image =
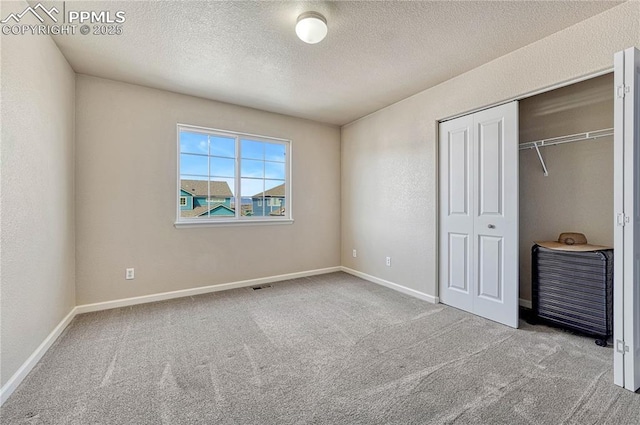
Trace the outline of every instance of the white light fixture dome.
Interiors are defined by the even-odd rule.
[[[301,40],[309,44],[315,44],[321,41],[326,37],[328,30],[325,17],[319,13],[310,11],[302,14],[298,17],[296,27],[296,33]]]

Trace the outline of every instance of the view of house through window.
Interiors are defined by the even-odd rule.
[[[179,125],[178,130],[179,138],[179,173],[180,185],[177,197],[179,210],[178,221],[187,222],[205,220],[213,221],[222,219],[281,218],[290,218],[287,210],[288,162],[287,162],[289,142],[285,141],[203,129]]]

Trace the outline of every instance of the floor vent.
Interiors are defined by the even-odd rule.
[[[267,284],[268,285],[264,285],[253,287],[251,288],[254,290],[258,290],[267,288],[271,288],[271,285]]]

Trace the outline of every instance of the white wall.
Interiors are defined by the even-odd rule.
[[[76,166],[77,304],[84,304],[336,266],[340,265],[340,133],[338,128],[291,117],[93,77],[77,75]],[[292,139],[292,180],[294,225],[175,228],[176,192],[176,123],[180,123]],[[135,280],[124,280],[126,267],[135,267]]]
[[[531,248],[534,241],[557,240],[559,233],[571,231],[584,233],[590,243],[613,246],[614,219],[613,198],[613,136],[603,138],[542,148],[541,151],[550,174],[545,177],[535,150],[524,150],[519,152],[520,164],[519,189],[520,197],[520,299],[531,300]],[[520,142],[532,141],[613,127],[614,91],[613,74],[603,76],[525,99],[520,102]]]
[[[614,52],[640,43],[640,2],[628,2],[500,58],[343,127],[342,132],[342,265],[430,295],[437,295],[437,158],[436,141],[438,120],[595,72],[612,67]],[[385,256],[392,256],[392,268],[384,265]],[[358,258],[352,258],[352,248],[358,249]]]
[[[75,305],[74,178],[74,106],[75,74],[49,36],[2,36],[1,67],[1,237],[0,330],[1,385],[5,384],[25,361]],[[0,16],[22,11],[28,5],[24,2],[2,2]]]

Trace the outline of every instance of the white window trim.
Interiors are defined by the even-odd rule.
[[[180,196],[179,202],[179,206],[186,206],[188,205],[187,201],[187,197],[183,196]],[[184,203],[183,205],[183,201],[184,199]]]
[[[177,123],[176,140],[177,153],[176,158],[177,193],[179,197],[181,192],[180,181],[180,156],[181,152],[180,145],[180,130],[203,133],[208,135],[212,134],[234,138],[236,145],[236,156],[235,160],[236,176],[234,175],[236,200],[241,199],[240,186],[240,176],[241,165],[240,138],[249,138],[253,141],[273,143],[279,143],[286,146],[285,165],[285,197],[287,205],[286,216],[263,217],[253,216],[241,216],[241,208],[236,210],[236,215],[232,218],[215,218],[211,219],[181,217],[180,202],[176,202],[176,220],[174,224],[176,228],[205,226],[203,227],[220,226],[257,225],[290,224],[294,223],[292,203],[292,177],[291,168],[292,146],[291,140],[240,132]]]
[[[204,227],[244,226],[263,225],[284,225],[293,224],[295,220],[284,218],[283,219],[262,217],[250,220],[237,220],[221,219],[213,221],[214,220],[205,220],[197,221],[193,220],[188,222],[184,221],[174,223],[175,228]]]

